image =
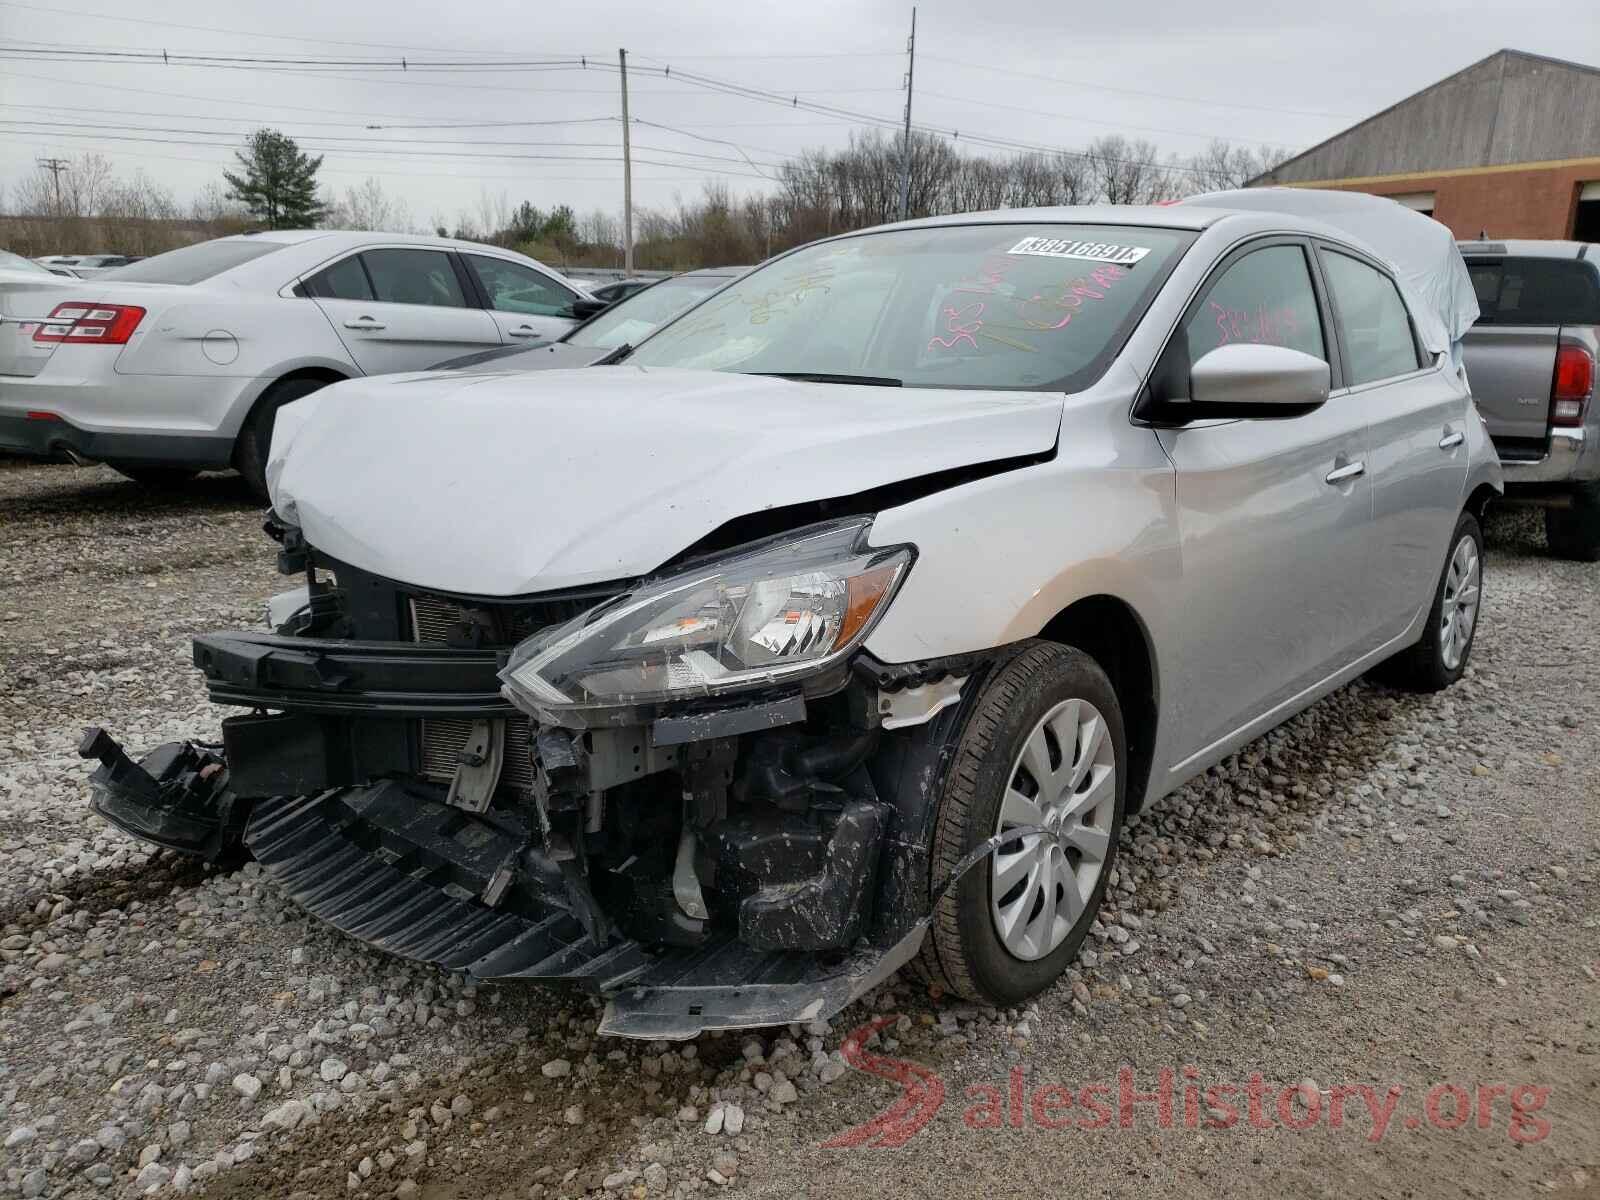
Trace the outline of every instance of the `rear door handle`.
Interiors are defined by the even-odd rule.
[[[1443,450],[1448,450],[1460,445],[1465,441],[1465,434],[1461,431],[1447,432],[1438,443],[1439,448]]]
[[[376,331],[385,329],[386,325],[370,317],[361,317],[361,318],[344,322],[344,327],[351,330],[368,331]]]
[[[1338,484],[1363,475],[1365,471],[1365,464],[1361,461],[1356,461],[1334,469],[1325,476],[1325,482],[1332,484]]]

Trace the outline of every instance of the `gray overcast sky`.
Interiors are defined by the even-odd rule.
[[[1153,140],[1166,154],[1197,151],[1212,137],[1303,148],[1504,45],[1600,65],[1600,27],[1591,2],[1348,0],[1336,5],[1176,0],[1067,5],[1046,0],[924,0],[919,6],[915,120],[931,125],[1072,149],[1113,131]],[[269,69],[19,60],[9,52],[0,60],[0,181],[9,186],[41,156],[100,152],[124,174],[141,167],[186,202],[233,160],[228,148],[256,125],[271,124],[326,155],[322,179],[338,191],[375,175],[420,224],[477,211],[481,194],[620,211],[621,162],[483,157],[488,153],[610,159],[620,154],[616,120],[618,97],[615,71],[495,69],[399,72],[330,67]],[[25,52],[70,47],[276,57],[540,58],[585,55],[613,64],[620,44],[637,66],[673,68],[897,119],[911,4],[878,0],[762,3],[620,0],[610,3],[333,4],[311,0],[144,0],[0,0],[0,48]],[[632,79],[632,115],[686,132],[636,127],[635,204],[660,207],[696,194],[711,168],[740,195],[765,188],[742,154],[763,170],[807,147],[843,145],[851,123],[645,75]],[[583,122],[431,131],[368,131],[368,123]],[[738,150],[687,135],[736,141]]]

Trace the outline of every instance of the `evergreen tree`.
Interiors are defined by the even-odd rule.
[[[230,190],[229,197],[243,202],[252,214],[264,220],[269,229],[312,227],[326,214],[326,208],[317,198],[316,174],[323,160],[321,156],[312,158],[300,151],[294,140],[273,129],[260,129],[249,138],[245,151],[235,152],[244,175],[223,171]]]

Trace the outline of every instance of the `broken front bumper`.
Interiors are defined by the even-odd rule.
[[[682,1039],[706,1030],[744,1028],[828,1018],[909,961],[921,944],[927,920],[855,945],[849,952],[824,958],[810,952],[756,949],[730,930],[694,947],[652,947],[618,935],[597,942],[551,886],[551,864],[529,862],[529,831],[506,817],[466,814],[399,780],[330,789],[316,795],[246,801],[235,795],[218,748],[178,742],[159,747],[135,765],[103,730],[89,730],[79,752],[102,763],[90,780],[93,809],[127,833],[173,850],[215,859],[246,850],[292,899],[318,918],[380,950],[488,981],[518,980],[579,986],[607,1001],[600,1032],[631,1037]],[[513,870],[526,881],[519,897],[506,888]]]
[[[291,898],[319,918],[380,950],[486,980],[523,980],[578,986],[605,999],[604,1033],[657,1038],[828,1018],[916,955],[942,887],[931,892],[927,852],[933,800],[956,722],[960,689],[935,682],[950,673],[920,669],[904,679],[883,668],[853,686],[851,705],[881,710],[881,727],[821,722],[829,732],[806,731],[808,702],[800,696],[756,698],[742,708],[664,715],[646,727],[535,731],[529,775],[501,785],[492,802],[463,804],[454,783],[431,771],[426,726],[445,720],[501,727],[527,720],[499,695],[496,650],[448,645],[227,633],[197,637],[193,653],[215,701],[256,710],[223,719],[221,746],[186,743],[159,747],[136,766],[105,733],[92,730],[81,752],[102,762],[92,779],[93,808],[133,836],[213,860],[250,854]]]

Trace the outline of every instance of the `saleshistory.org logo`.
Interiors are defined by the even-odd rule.
[[[1364,1130],[1366,1140],[1375,1144],[1396,1129],[1415,1130],[1425,1126],[1444,1131],[1502,1129],[1514,1143],[1540,1143],[1551,1134],[1551,1122],[1540,1115],[1551,1095],[1550,1087],[1524,1083],[1435,1084],[1424,1093],[1421,1114],[1402,1112],[1403,1085],[1350,1084],[1319,1088],[1306,1083],[1277,1087],[1255,1072],[1243,1084],[1203,1081],[1196,1066],[1160,1067],[1149,1090],[1138,1091],[1133,1067],[1123,1065],[1114,1082],[1100,1081],[1073,1087],[1062,1082],[1028,1087],[1022,1066],[1013,1067],[1005,1083],[967,1086],[962,1123],[971,1130],[1032,1127],[1044,1130],[1131,1130],[1139,1127],[1303,1132],[1318,1127]],[[928,1066],[868,1051],[865,1043],[899,1017],[882,1016],[848,1034],[840,1052],[851,1067],[899,1086],[901,1093],[892,1104],[870,1119],[823,1142],[825,1148],[896,1148],[904,1145],[936,1116],[946,1100],[946,1082]]]

